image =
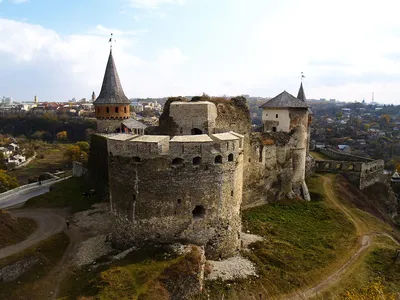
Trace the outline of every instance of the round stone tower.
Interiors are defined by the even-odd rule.
[[[101,91],[98,97],[94,102],[95,114],[97,121],[97,131],[103,133],[119,132],[120,130],[122,120],[130,118],[130,100],[126,97],[122,88],[118,74],[111,51],[110,51],[102,86]]]

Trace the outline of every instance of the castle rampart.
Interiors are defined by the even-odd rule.
[[[230,133],[188,136],[176,136],[171,139],[167,136],[135,136],[126,134],[112,135],[104,135],[107,139],[109,155],[109,179],[111,208],[120,221],[119,225],[126,230],[118,230],[124,236],[117,239],[117,243],[137,243],[153,241],[185,241],[201,245],[205,245],[207,256],[213,258],[226,257],[235,253],[240,247],[240,233],[241,229],[240,208],[242,200],[243,148],[243,136],[230,131]]]

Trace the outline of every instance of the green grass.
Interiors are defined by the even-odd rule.
[[[392,241],[385,237],[376,237],[374,240],[374,245],[369,248],[354,265],[354,267],[344,274],[338,282],[314,299],[337,299],[333,298],[344,294],[348,291],[358,291],[368,286],[373,282],[381,282],[385,288],[385,292],[389,293],[393,292],[398,293],[400,292],[400,265],[394,263],[398,248]]]
[[[176,288],[180,289],[183,287],[179,283],[179,277],[191,275],[191,270],[190,266],[193,256],[197,259],[196,253],[192,252],[183,257],[169,256],[165,258],[164,253],[168,250],[153,247],[136,251],[130,254],[124,259],[91,271],[84,267],[76,271],[68,277],[61,288],[59,297],[64,300],[82,297],[104,300],[135,299],[146,300],[165,300],[170,299],[169,287],[167,282],[176,282]]]
[[[34,208],[38,208],[42,207],[47,208],[61,208],[70,207],[72,212],[76,212],[88,209],[88,208],[99,200],[95,195],[89,198],[85,198],[81,193],[90,191],[91,187],[85,179],[72,177],[66,180],[60,182],[53,185],[51,191],[42,195],[32,198],[26,202],[25,207]]]
[[[0,268],[14,263],[28,257],[35,257],[39,258],[39,262],[13,282],[4,283],[0,283],[0,299],[28,299],[35,300],[46,299],[48,295],[43,294],[43,285],[47,284],[46,276],[62,257],[69,243],[68,236],[64,233],[59,233],[41,242],[34,246],[14,255],[4,258],[0,260]]]
[[[256,266],[260,277],[238,281],[233,285],[229,286],[225,283],[218,282],[207,282],[207,289],[214,299],[221,299],[223,294],[226,299],[258,299],[260,294],[267,300],[273,295],[281,295],[309,285],[315,282],[325,274],[332,272],[347,254],[349,250],[356,245],[356,238],[354,225],[339,211],[329,206],[324,200],[322,181],[320,177],[313,177],[308,183],[313,201],[309,202],[302,201],[298,202],[288,201],[278,204],[271,204],[243,211],[242,216],[244,230],[265,237],[264,241],[254,243],[250,246],[251,251],[243,251],[242,255],[251,260]]]

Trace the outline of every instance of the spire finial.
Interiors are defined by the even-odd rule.
[[[110,46],[110,52],[112,52],[113,41],[114,42],[116,41],[114,40],[113,39],[113,33],[111,33],[111,36],[109,40]]]
[[[303,72],[301,72],[301,84],[304,77],[305,79],[305,74],[304,76]]]

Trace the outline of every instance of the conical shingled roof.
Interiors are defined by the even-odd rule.
[[[302,101],[306,102],[306,98],[303,87],[302,82],[298,93],[297,98],[298,99]]]
[[[302,101],[285,91],[283,91],[283,92],[268,101],[261,106],[259,107],[262,108],[308,108],[308,107],[307,103]]]
[[[102,86],[101,91],[98,97],[94,102],[95,106],[97,104],[130,104],[129,99],[125,95],[121,85],[117,70],[114,61],[111,50],[110,53],[107,64],[105,72]]]

